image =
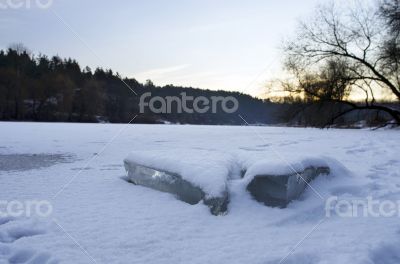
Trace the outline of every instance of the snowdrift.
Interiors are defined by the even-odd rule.
[[[284,208],[292,201],[299,198],[311,181],[321,175],[329,175],[332,169],[324,159],[310,158],[288,162],[270,162],[266,160],[259,161],[250,165],[240,179],[232,177],[233,169],[239,167],[231,157],[224,155],[210,157],[202,153],[171,153],[167,151],[147,152],[131,152],[123,162],[130,182],[174,195],[180,200],[193,205],[202,201],[209,207],[212,214],[217,215],[224,214],[228,211],[229,195],[229,181],[241,181],[243,185],[255,200],[268,206]]]

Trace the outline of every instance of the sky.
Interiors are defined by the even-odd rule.
[[[151,79],[157,86],[171,84],[208,89],[238,91],[259,97],[265,90],[266,81],[282,75],[282,41],[294,33],[299,19],[311,13],[316,5],[324,0],[165,0],[118,0],[114,1],[104,0],[0,0],[0,49],[4,49],[13,43],[22,43],[36,54],[57,55],[76,59],[82,66],[110,68],[124,77],[134,78],[141,82]],[[15,3],[23,3],[21,7]]]

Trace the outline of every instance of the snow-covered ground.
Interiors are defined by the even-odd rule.
[[[0,123],[0,201],[14,201],[49,200],[54,208],[50,217],[0,217],[0,263],[233,263],[321,263],[389,264],[400,263],[400,223],[398,215],[390,217],[343,217],[334,214],[326,218],[325,201],[334,195],[344,199],[365,199],[369,196],[376,200],[397,202],[400,198],[400,132],[396,130],[327,130],[295,128],[149,125],[7,123]],[[231,198],[228,215],[212,216],[205,204],[189,205],[177,200],[171,195],[131,184],[121,179],[125,174],[122,160],[131,152],[160,153],[164,161],[171,157],[192,165],[199,177],[207,171],[240,171],[258,162],[283,162],[306,157],[328,158],[336,164],[332,175],[316,179],[298,201],[292,202],[287,209],[269,208],[253,200],[243,187],[243,180],[239,176],[228,181]]]

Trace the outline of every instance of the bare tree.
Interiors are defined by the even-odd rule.
[[[395,38],[398,38],[400,35],[400,1],[398,0],[386,0],[381,3],[380,9],[380,13],[381,15],[385,20],[388,26],[390,27],[391,33],[393,33]]]
[[[399,43],[397,39],[393,40],[393,30],[399,26],[388,13],[388,5],[393,11],[393,6],[397,6],[395,19],[399,20],[398,0],[389,0],[381,3],[379,7],[374,7],[358,4],[341,9],[336,7],[334,3],[318,7],[314,16],[310,20],[301,22],[296,36],[285,44],[284,49],[286,56],[285,65],[287,70],[295,76],[295,81],[290,85],[285,85],[287,92],[298,93],[311,100],[320,100],[340,103],[348,106],[346,110],[333,117],[330,124],[338,118],[354,110],[371,109],[386,112],[400,125],[400,110],[377,103],[376,95],[385,96],[389,100],[400,103],[400,68]],[[354,94],[363,99],[362,103],[354,101]]]

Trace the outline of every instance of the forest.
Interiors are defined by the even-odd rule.
[[[261,125],[278,124],[294,126],[334,127],[353,127],[355,123],[360,122],[370,126],[384,124],[391,119],[387,113],[374,109],[361,109],[333,119],[337,114],[350,109],[347,103],[337,102],[330,100],[313,100],[291,96],[283,97],[278,100],[257,98],[239,92],[219,91],[169,85],[161,87],[155,85],[149,80],[143,84],[132,78],[123,78],[117,73],[109,69],[82,67],[76,60],[57,56],[33,55],[22,43],[0,51],[0,120],[5,121],[69,122],[91,122],[128,123],[136,115],[135,123],[142,123],[153,124],[160,123],[189,124],[228,125],[242,125],[243,121],[240,116],[244,117],[248,123]],[[171,96],[179,96],[183,91],[189,96],[197,97],[202,96],[209,98],[213,96],[233,97],[238,101],[239,109],[233,113],[226,113],[222,111],[215,113],[179,113],[173,109],[171,113],[156,114],[148,110],[140,114],[139,107],[140,95],[150,92],[154,96],[164,97]],[[397,108],[397,103],[387,102],[379,104]]]
[[[0,51],[0,120],[9,121],[71,122],[96,122],[127,123],[137,114],[136,123],[163,123],[200,124],[241,124],[242,122],[238,115],[243,115],[252,123],[268,124],[279,122],[276,112],[278,105],[268,101],[255,98],[245,94],[234,92],[204,90],[187,87],[181,87],[170,85],[159,87],[155,85],[149,80],[143,84],[133,79],[123,78],[117,73],[99,68],[93,70],[88,67],[83,67],[75,60],[70,58],[64,59],[58,56],[48,57],[44,55],[35,56],[20,44],[11,47],[7,50]],[[154,114],[149,111],[144,113],[139,113],[139,100],[141,95],[148,92],[159,97],[179,95],[183,92],[191,96],[232,96],[238,100],[239,106],[237,113],[195,113],[191,114],[174,112],[166,114]]]

